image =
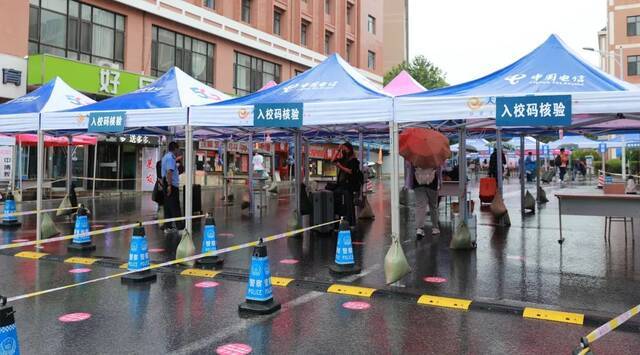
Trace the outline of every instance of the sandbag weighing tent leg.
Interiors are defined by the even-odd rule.
[[[192,227],[193,223],[191,218],[193,213],[193,203],[192,199],[193,193],[193,178],[194,174],[193,165],[194,152],[193,147],[193,127],[188,123],[185,127],[185,171],[186,175],[185,184],[185,218],[186,216],[185,225],[185,229],[192,235],[193,231]]]
[[[41,237],[41,229],[42,217],[40,212],[42,209],[43,181],[44,165],[44,132],[39,128],[37,135],[38,140],[37,143],[37,157],[36,161],[37,165],[37,179],[36,202],[36,241],[40,241]],[[41,249],[43,248],[40,244],[36,244],[34,249]],[[41,120],[41,114],[40,116],[40,122]]]
[[[460,220],[466,223],[468,218],[467,207],[466,193],[467,181],[467,175],[466,146],[466,126],[463,125],[459,130],[458,169],[459,167],[459,210]]]
[[[400,237],[399,194],[400,190],[399,183],[399,147],[398,124],[394,121],[389,121],[390,137],[391,180],[390,184],[391,201],[391,234],[397,236],[401,239]]]

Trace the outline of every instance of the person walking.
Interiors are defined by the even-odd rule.
[[[558,164],[559,162],[559,178],[562,183],[566,174],[568,165],[569,163],[569,159],[568,155],[565,151],[565,148],[561,148],[559,154],[556,158],[554,163]]]
[[[489,177],[492,177],[497,178],[497,150],[494,150],[491,155],[490,157],[489,166]],[[504,169],[505,171],[504,167],[507,163],[506,157],[503,151],[502,153],[502,157],[503,171]]]
[[[528,182],[532,182],[536,167],[536,161],[534,161],[532,156],[532,152],[528,152],[528,154],[526,158],[525,159],[524,165],[526,177],[526,181]]]
[[[351,226],[355,226],[355,215],[354,196],[361,190],[363,182],[363,175],[360,169],[360,162],[355,156],[353,147],[350,142],[346,142],[340,145],[332,160],[338,169],[337,182],[334,191],[334,204],[336,212],[341,216],[345,217]]]
[[[411,170],[413,174],[413,184],[415,195],[416,207],[415,211],[416,229],[416,234],[417,240],[421,240],[425,235],[424,224],[428,207],[432,225],[432,235],[440,235],[439,224],[438,197],[439,185],[439,181],[440,169],[425,169],[417,168],[412,166]]]
[[[165,219],[182,217],[179,196],[179,178],[178,159],[177,155],[178,145],[175,141],[168,144],[168,151],[163,157],[161,163],[161,172],[165,188],[164,211]],[[180,229],[184,229],[184,221],[179,221],[178,223],[173,223]]]

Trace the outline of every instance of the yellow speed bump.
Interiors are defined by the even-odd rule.
[[[295,279],[283,277],[278,277],[272,276],[271,279],[271,284],[276,286],[287,287],[289,283],[293,281]]]
[[[15,253],[15,257],[17,257],[29,259],[39,259],[49,254],[45,253],[29,251],[24,251],[16,254]]]
[[[65,260],[64,261],[65,263],[78,264],[91,265],[101,259],[94,258],[78,257],[72,257]]]
[[[370,298],[369,297],[377,290],[373,288],[336,284],[332,284],[327,290],[327,292],[341,294]]]
[[[574,324],[583,325],[584,318],[584,314],[557,311],[526,307],[523,313],[523,317],[526,318],[538,319],[543,320],[559,322]]]
[[[221,271],[214,270],[194,269],[186,269],[179,274],[185,276],[203,277],[212,278],[219,274]]]
[[[433,296],[429,295],[422,295],[418,300],[418,304],[441,307],[452,308],[457,309],[468,310],[470,305],[473,302],[470,300],[453,298]]]

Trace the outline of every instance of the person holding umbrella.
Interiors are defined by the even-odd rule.
[[[438,209],[439,195],[439,182],[440,168],[436,169],[430,168],[417,168],[412,165],[413,179],[413,183],[415,195],[416,207],[415,211],[416,229],[416,234],[417,240],[421,240],[425,236],[424,225],[428,206],[432,224],[432,235],[440,235],[439,224],[439,213]]]

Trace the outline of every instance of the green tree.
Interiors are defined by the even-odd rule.
[[[384,85],[386,85],[403,70],[407,71],[414,79],[427,89],[431,89],[443,87],[448,85],[446,81],[446,76],[442,70],[429,61],[426,57],[421,55],[414,57],[412,61],[408,63],[406,61],[394,67],[387,72],[384,77]]]

